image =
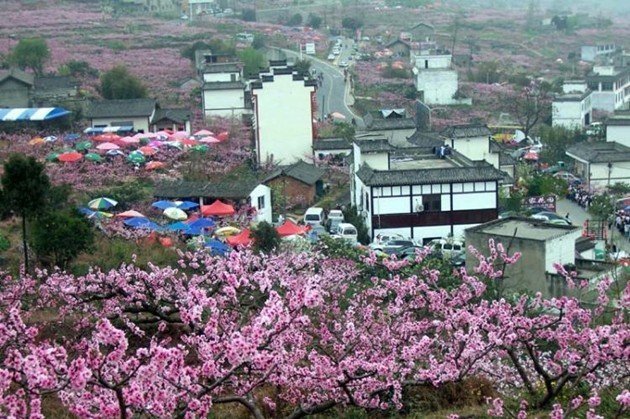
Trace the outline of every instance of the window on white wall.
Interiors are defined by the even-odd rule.
[[[475,191],[481,192],[479,191],[485,191],[485,182],[475,182],[474,187]]]
[[[259,210],[264,208],[265,206],[265,197],[263,196],[259,196],[257,202],[257,207]]]
[[[456,183],[458,184],[453,184],[453,191],[454,193],[461,192],[463,191],[463,187],[461,183]]]
[[[392,196],[392,188],[390,187],[383,187],[382,190],[382,196]]]
[[[465,183],[464,186],[463,191],[466,192],[472,192],[474,191],[474,187],[473,183]]]
[[[425,212],[437,212],[441,211],[441,195],[423,195],[422,200],[423,206]]]

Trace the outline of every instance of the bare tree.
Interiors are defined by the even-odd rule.
[[[551,114],[551,106],[552,100],[551,87],[550,83],[533,80],[528,85],[517,88],[516,94],[507,95],[503,95],[502,101],[505,109],[509,112],[511,116],[522,128],[523,132],[527,138],[532,130],[540,123],[548,119]]]

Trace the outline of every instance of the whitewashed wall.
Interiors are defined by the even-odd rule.
[[[249,194],[251,205],[256,208],[257,211],[255,219],[256,222],[260,222],[265,221],[271,224],[272,220],[272,209],[271,194],[271,190],[267,185],[260,184]],[[264,208],[258,208],[258,197],[264,197]]]

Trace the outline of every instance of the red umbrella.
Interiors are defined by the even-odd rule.
[[[155,148],[148,146],[143,146],[138,149],[143,155],[148,156],[156,155],[157,151]]]
[[[81,160],[83,157],[83,155],[77,152],[68,152],[62,154],[57,157],[58,160],[62,162],[75,162]]]
[[[212,131],[204,129],[198,131],[193,134],[195,136],[207,136],[214,135],[214,133]]]
[[[191,139],[181,139],[177,141],[184,146],[192,146],[200,144],[195,140]]]
[[[101,134],[94,137],[93,140],[99,142],[115,142],[120,140],[121,136],[118,135],[113,133],[103,133],[105,134]]]
[[[164,168],[165,164],[165,163],[157,161],[151,161],[145,165],[145,169],[149,171],[152,170],[160,169]]]
[[[228,204],[225,204],[218,200],[210,205],[204,206],[201,207],[201,214],[204,216],[222,216],[233,215],[235,212],[234,207]]]
[[[537,161],[539,158],[538,154],[534,152],[527,152],[523,157],[524,161],[525,160]]]
[[[285,236],[296,235],[301,235],[306,233],[307,231],[306,227],[298,225],[289,220],[287,220],[280,226],[276,229],[278,233],[281,237]]]
[[[229,244],[233,246],[242,245],[248,245],[252,243],[253,241],[250,230],[246,229],[245,228],[242,232],[237,235],[227,237],[226,240]]]
[[[229,136],[229,132],[228,131],[224,131],[222,132],[221,132],[216,136],[219,140],[223,141],[227,140]]]
[[[208,144],[215,143],[220,143],[221,141],[221,140],[215,137],[209,135],[209,136],[204,137],[199,140],[200,143],[204,143]]]

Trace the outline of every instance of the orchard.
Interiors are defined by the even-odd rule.
[[[479,266],[470,274],[463,269],[452,272],[449,287],[439,286],[440,272],[424,262],[426,255],[419,251],[414,262],[393,259],[379,260],[372,253],[355,261],[310,253],[255,254],[244,248],[220,258],[203,253],[180,253],[179,266],[142,268],[129,264],[105,273],[95,268],[83,277],[56,271],[38,271],[35,275],[2,276],[0,300],[0,416],[6,417],[49,417],[46,405],[52,402],[79,418],[106,417],[202,417],[227,411],[221,405],[239,404],[251,417],[300,417],[353,406],[369,412],[405,410],[405,392],[414,388],[436,388],[479,378],[491,384],[494,396],[484,401],[489,415],[499,417],[625,417],[629,412],[630,332],[628,325],[630,285],[612,295],[612,280],[602,280],[597,286],[600,295],[596,307],[587,309],[574,298],[542,299],[539,295],[492,299],[487,284],[502,278],[496,266],[515,262],[520,255],[508,255],[501,246],[492,244],[490,257],[479,256]]]

